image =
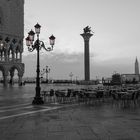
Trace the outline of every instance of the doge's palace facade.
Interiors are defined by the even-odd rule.
[[[2,72],[3,78],[3,82],[5,86],[7,86],[9,81],[12,85],[13,81],[14,73],[15,69],[18,71],[19,85],[21,84],[23,75],[24,73],[24,65],[22,62],[23,45],[24,29],[24,0],[0,0],[0,71]],[[8,78],[10,75],[10,79],[8,82]]]

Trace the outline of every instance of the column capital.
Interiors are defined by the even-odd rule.
[[[94,34],[88,33],[82,33],[84,34],[80,34],[84,39],[85,41],[89,41],[90,37]]]

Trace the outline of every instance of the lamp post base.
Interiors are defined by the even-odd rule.
[[[34,100],[32,102],[33,105],[39,105],[44,104],[44,102],[42,98],[43,97],[34,97]]]

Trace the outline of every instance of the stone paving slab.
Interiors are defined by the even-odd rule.
[[[68,106],[63,108],[50,111],[39,112],[31,114],[0,120],[0,140],[140,140],[140,107],[123,109],[114,107],[109,104],[93,105],[87,105],[81,104],[83,105],[71,105],[69,108]]]

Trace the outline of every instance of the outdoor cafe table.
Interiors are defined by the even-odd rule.
[[[127,92],[132,93],[138,91],[136,90],[127,90]]]
[[[89,90],[91,91],[86,91],[83,93],[88,94],[97,94],[97,92],[95,91],[93,91]]]
[[[119,100],[120,99],[131,96],[132,94],[128,92],[117,92],[118,96]]]

